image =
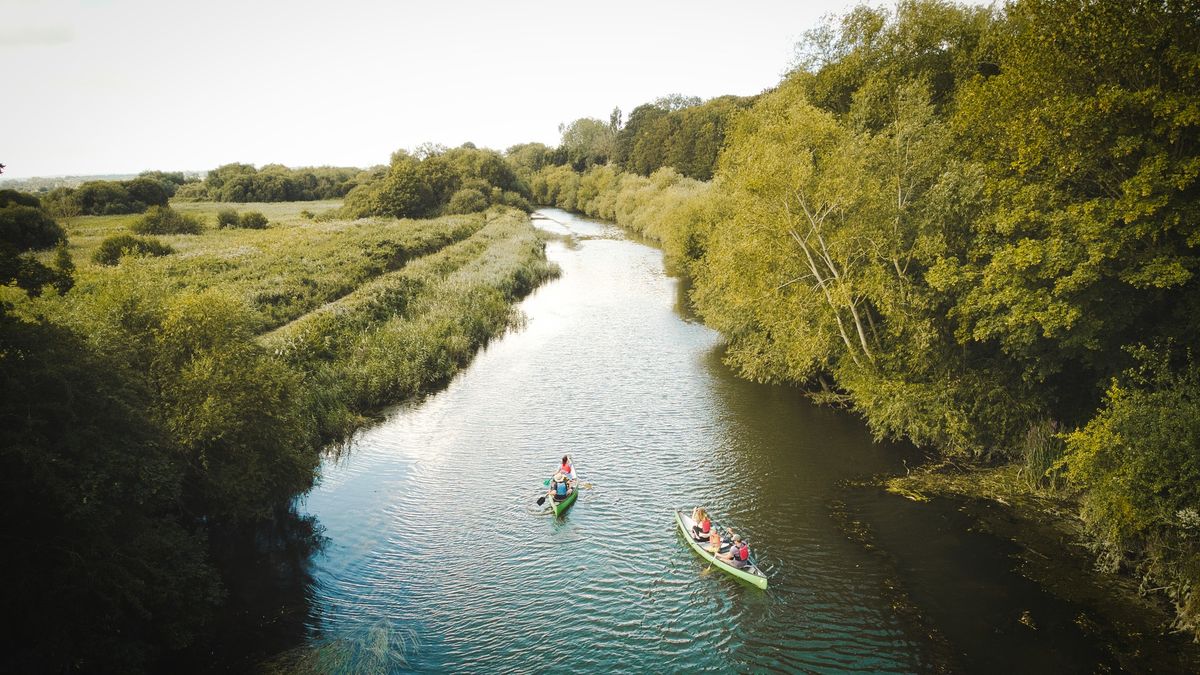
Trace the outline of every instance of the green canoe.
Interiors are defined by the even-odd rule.
[[[558,501],[552,497],[549,499],[555,516],[559,515],[565,512],[575,501],[579,491],[578,486],[574,487],[562,501]]]
[[[696,552],[715,566],[732,575],[748,582],[762,589],[766,589],[768,584],[767,576],[752,563],[744,567],[739,568],[723,560],[718,558],[708,551],[706,542],[697,542],[692,535],[692,529],[695,523],[687,512],[677,510],[676,517],[681,532],[685,538]]]

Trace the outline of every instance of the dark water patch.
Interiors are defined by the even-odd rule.
[[[313,561],[327,541],[316,518],[291,510],[277,514],[273,521],[249,526],[223,528],[220,537],[209,541],[212,561],[220,573],[227,599],[205,632],[191,648],[175,654],[162,665],[163,672],[191,673],[210,672],[247,672],[266,659],[309,639],[308,618],[311,611],[309,592],[313,583]]]

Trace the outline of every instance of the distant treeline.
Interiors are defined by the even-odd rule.
[[[164,206],[180,187],[190,180],[181,172],[165,172],[153,171],[143,173],[133,179],[122,181],[110,181],[102,180],[85,182],[76,187],[62,187],[51,190],[42,195],[42,200],[48,210],[57,216],[67,218],[79,215],[117,215],[143,212],[151,206]]]
[[[416,155],[403,151],[394,152],[389,166],[377,169],[364,178],[346,197],[342,212],[349,217],[381,216],[419,218],[443,214],[457,214],[479,212],[495,204],[512,206],[529,212],[528,187],[520,181],[512,165],[497,151],[480,149],[469,143],[458,148],[448,149],[438,146],[423,146]]]
[[[248,164],[230,163],[209,171],[203,181],[190,183],[177,194],[177,199],[191,201],[256,202],[308,201],[342,198],[369,174],[358,168],[325,167],[292,169],[278,164],[269,164],[260,169]]]
[[[700,99],[673,94],[636,107],[623,122],[621,110],[614,109],[607,122],[592,118],[582,118],[561,126],[562,142],[555,148],[536,143],[513,146],[505,154],[527,174],[548,166],[568,166],[581,172],[593,166],[610,165],[623,171],[648,176],[660,168],[669,167],[681,175],[700,180],[711,180],[729,121],[737,111],[750,108],[758,97],[721,96],[705,102]]]
[[[583,175],[550,162],[518,161],[536,154],[522,147],[509,155],[526,172],[535,200],[626,222],[663,238],[669,257],[694,277],[693,300],[705,321],[727,335],[727,361],[750,379],[796,383],[823,400],[855,408],[880,437],[903,437],[952,455],[1019,464],[1029,486],[1077,494],[1099,558],[1106,567],[1126,566],[1166,590],[1179,609],[1179,627],[1200,629],[1200,495],[1200,120],[1199,18],[1194,3],[1017,0],[995,9],[921,0],[902,2],[893,10],[860,7],[808,33],[798,50],[796,68],[778,87],[724,118],[724,139],[712,185],[694,185],[662,169],[647,180],[618,170],[645,172],[679,143],[660,141],[630,120],[652,152],[617,153],[621,131],[611,128],[612,155],[580,153]],[[574,131],[602,127],[594,120],[566,126],[560,153],[579,149]]]

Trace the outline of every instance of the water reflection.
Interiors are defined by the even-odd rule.
[[[875,474],[899,471],[917,452],[909,446],[873,443],[860,420],[845,411],[813,406],[795,390],[738,380],[721,362],[721,339],[687,312],[684,285],[664,275],[660,251],[626,239],[610,225],[547,209],[534,222],[555,236],[546,249],[564,274],[524,300],[525,326],[488,346],[445,390],[392,411],[385,422],[359,436],[351,452],[324,465],[321,484],[307,497],[307,512],[320,518],[330,542],[313,560],[308,595],[293,607],[307,607],[306,649],[280,657],[290,667],[336,668],[378,657],[374,667],[449,670],[904,672],[956,669],[1049,671],[1083,663],[1092,669],[1111,665],[1096,643],[1063,627],[1074,608],[1048,600],[1014,574],[1003,547],[939,510],[852,485]],[[677,535],[672,511],[700,504],[748,537],[772,581],[764,593],[704,564]],[[582,479],[593,484],[562,519],[535,505],[544,478],[568,450]],[[1058,633],[1026,637],[1005,626],[996,642],[988,624],[1026,605]]]
[[[223,536],[210,541],[211,558],[220,575],[227,594],[226,601],[204,635],[197,640],[196,646],[176,655],[164,667],[164,672],[245,672],[272,656],[303,643],[309,638],[308,617],[311,611],[309,592],[313,584],[313,560],[327,542],[315,517],[290,509],[277,514],[274,521],[251,527],[223,529]]]

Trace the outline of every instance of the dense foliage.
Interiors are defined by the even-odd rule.
[[[119,234],[104,239],[93,254],[92,261],[102,265],[116,265],[124,255],[133,255],[162,256],[175,252],[173,248],[152,237],[139,237],[128,234]]]
[[[249,164],[231,163],[209,171],[203,182],[190,184],[177,194],[179,198],[193,201],[244,202],[275,202],[325,200],[343,197],[364,177],[364,172],[353,168],[325,167],[292,169],[277,164],[265,165],[260,170]]]
[[[0,240],[20,250],[46,249],[66,240],[65,230],[43,209],[38,198],[32,195],[9,190],[0,190]]]
[[[5,672],[151,670],[204,635],[224,633],[212,620],[231,586],[224,565],[275,564],[267,548],[290,528],[311,537],[312,527],[289,527],[292,499],[312,486],[321,446],[351,433],[376,407],[441,383],[514,318],[511,303],[551,273],[534,230],[518,211],[500,211],[428,221],[330,222],[315,226],[287,207],[267,209],[275,226],[268,229],[211,229],[183,238],[189,256],[123,256],[148,240],[96,236],[122,227],[110,217],[76,219],[71,228],[73,249],[81,257],[77,286],[64,296],[15,297],[0,318],[0,498],[11,520],[0,568],[9,579],[39,579],[39,583],[8,583],[0,594],[3,604],[23,617],[0,661]],[[277,335],[302,336],[309,349],[261,333],[298,317]],[[213,212],[216,206],[187,205],[183,217]],[[232,556],[230,541],[249,552]]]
[[[107,215],[141,213],[153,206],[164,207],[180,186],[187,182],[182,173],[145,172],[134,179],[125,181],[112,181],[104,180],[84,182],[76,188],[64,187],[49,191],[44,198],[46,207],[58,217],[67,218],[79,215]]]
[[[139,234],[154,234],[158,235],[173,234],[199,234],[203,229],[203,223],[198,217],[182,213],[166,206],[155,206],[149,208],[144,215],[131,225],[132,231]]]
[[[395,152],[386,171],[374,173],[346,196],[344,212],[348,217],[385,216],[409,218],[429,217],[445,213],[462,213],[479,211],[490,205],[508,205],[528,211],[527,189],[511,166],[500,153],[466,144],[458,148],[447,150],[437,146],[424,148],[417,156],[404,151]]]
[[[710,180],[713,176],[719,151],[723,144],[727,125],[737,111],[750,107],[758,97],[723,96],[705,102],[674,96],[634,108],[614,139],[612,160],[621,169],[647,176],[662,167],[670,167],[682,175],[699,180]]]
[[[262,229],[268,226],[268,219],[263,213],[256,211],[247,211],[239,215],[237,222],[237,226],[246,229]]]
[[[73,263],[65,248],[66,232],[45,210],[36,196],[9,190],[0,190],[0,287],[12,284],[29,294],[40,295],[44,287],[52,286],[65,294],[73,284]],[[58,246],[58,250],[53,267],[48,266],[38,258],[35,252]],[[4,313],[4,305],[0,300],[0,316]]]

